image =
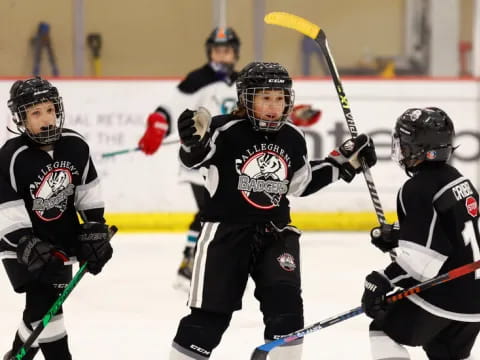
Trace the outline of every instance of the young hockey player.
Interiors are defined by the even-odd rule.
[[[234,30],[230,27],[224,28],[219,27],[214,29],[207,39],[205,44],[208,62],[201,67],[191,72],[178,84],[175,102],[179,102],[190,108],[206,107],[210,112],[217,114],[225,114],[231,111],[235,103],[235,89],[234,82],[237,76],[234,67],[239,58],[240,40]],[[178,272],[177,286],[188,289],[192,271],[194,251],[200,229],[200,214],[204,204],[203,202],[204,182],[198,171],[182,169],[180,173],[180,181],[189,183],[191,187],[198,210],[190,224],[182,260]],[[154,154],[159,148],[164,137],[170,133],[171,129],[170,118],[171,111],[168,106],[160,106],[147,118],[147,128],[138,145],[143,152],[148,155]]]
[[[8,104],[20,134],[6,142],[0,151],[0,256],[14,290],[19,293],[25,293],[26,303],[21,322],[14,339],[12,348],[3,359],[10,359],[24,343],[71,279],[72,275],[71,263],[76,259],[83,262],[88,260],[88,271],[97,275],[112,255],[112,249],[109,243],[108,228],[103,217],[104,206],[99,187],[99,180],[85,140],[76,132],[63,128],[64,112],[62,100],[56,88],[45,80],[37,77],[29,79],[16,81],[11,88]],[[68,360],[72,358],[69,351],[62,310],[61,308],[40,335],[23,359],[33,359],[40,348],[46,360]],[[80,225],[76,212],[82,217],[84,223]]]
[[[392,142],[392,158],[404,168],[410,177],[398,192],[397,209],[399,226],[385,225],[372,231],[372,242],[383,251],[393,250],[396,256],[390,265],[383,270],[374,271],[366,277],[362,305],[367,315],[374,319],[370,325],[372,359],[410,359],[408,352],[402,345],[422,346],[429,359],[442,360],[467,359],[480,329],[480,270],[412,296],[388,306],[383,303],[385,295],[395,287],[407,288],[463,265],[480,259],[478,217],[478,193],[470,180],[466,178],[455,168],[447,163],[453,151],[454,127],[451,119],[443,110],[433,107],[408,109],[396,121]]]
[[[197,246],[188,304],[192,312],[181,320],[174,340],[170,359],[207,359],[229,325],[233,311],[239,310],[249,274],[255,282],[255,296],[259,301],[265,324],[265,339],[270,340],[303,327],[303,305],[301,296],[299,240],[300,232],[290,224],[289,196],[306,196],[341,178],[349,183],[360,169],[359,157],[363,157],[370,167],[375,164],[376,158],[372,141],[365,134],[347,141],[323,160],[308,161],[304,134],[287,119],[294,102],[293,82],[284,67],[277,63],[254,62],[246,66],[239,75],[237,82],[238,109],[229,115],[217,116],[211,121],[205,111],[184,111],[177,122],[182,144],[179,157],[186,168],[197,168],[205,177],[205,204],[202,214],[203,225]],[[278,348],[271,353],[272,359],[301,359],[301,343],[291,346]]]
[[[208,62],[200,68],[190,72],[178,86],[178,91],[175,95],[175,102],[184,104],[184,108],[198,108],[202,106],[214,115],[231,113],[236,102],[235,81],[238,75],[234,68],[239,58],[240,40],[232,28],[215,28],[207,39],[205,45]],[[204,180],[197,170],[182,168],[180,172],[180,180],[190,184],[198,210],[189,226],[185,247],[183,251],[183,258],[177,272],[178,276],[176,286],[188,290],[192,272],[195,246],[201,226],[200,221],[200,215],[204,205]],[[154,113],[150,114],[147,120],[147,128],[138,145],[143,152],[148,155],[154,154],[159,148],[164,138],[171,132],[170,115],[171,111],[167,110],[168,106],[159,106]],[[290,120],[301,126],[311,126],[319,120],[320,111],[313,109],[308,105],[298,105],[294,110]]]

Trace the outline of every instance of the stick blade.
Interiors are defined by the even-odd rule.
[[[251,356],[250,360],[266,360],[268,355],[268,352],[260,349],[259,348],[255,348],[255,349]]]
[[[313,39],[316,39],[320,31],[320,27],[303,18],[289,13],[283,12],[272,12],[267,14],[264,18],[265,23],[270,24],[276,25],[292,29],[297,31]]]

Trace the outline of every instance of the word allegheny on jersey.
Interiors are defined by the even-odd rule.
[[[75,185],[72,183],[73,175],[80,175],[75,166],[68,161],[56,161],[51,164],[48,164],[40,170],[40,174],[37,176],[40,181],[35,181],[29,185],[31,195],[33,199],[32,209],[43,221],[49,221],[58,219],[66,209],[68,197],[73,195],[75,190]]]
[[[71,130],[63,128],[61,137],[50,150],[45,150],[33,143],[25,134],[8,140],[0,150],[0,258],[16,258],[16,245],[25,232],[33,230],[37,237],[63,249],[68,253],[73,250],[72,239],[75,239],[79,223],[77,211],[85,221],[103,221],[104,205],[100,190],[100,184],[95,167],[91,159],[88,145],[81,135]]]

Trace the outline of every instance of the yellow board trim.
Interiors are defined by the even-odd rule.
[[[377,218],[374,212],[296,212],[292,214],[292,224],[305,231],[358,231],[369,230],[378,225]],[[185,232],[193,219],[194,213],[107,213],[105,216],[108,224],[117,226],[120,232]],[[386,212],[387,223],[393,223],[396,219],[396,214],[393,212]]]
[[[320,27],[303,18],[289,13],[283,12],[272,12],[267,14],[264,18],[265,23],[270,24],[277,25],[283,27],[289,28],[297,31],[315,40],[320,31]]]

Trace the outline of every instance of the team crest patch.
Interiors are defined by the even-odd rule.
[[[288,164],[286,159],[279,154],[273,151],[266,150],[257,152],[247,158],[243,163],[241,159],[236,160],[237,171],[239,176],[237,188],[248,203],[257,208],[267,210],[279,206],[283,195],[288,192],[289,179],[287,179],[288,171]]]
[[[478,213],[478,205],[476,199],[472,196],[470,196],[466,198],[465,203],[466,208],[469,215],[473,217],[476,217]]]
[[[32,209],[41,220],[45,221],[51,221],[60,218],[66,209],[67,208],[68,198],[75,194],[75,187],[72,182],[72,173],[69,168],[61,167],[51,169],[42,173],[41,182],[36,182],[30,186],[33,199],[33,204]]]
[[[284,253],[278,257],[277,256],[277,260],[282,269],[290,272],[295,270],[296,268],[295,260],[293,256],[288,253]]]

